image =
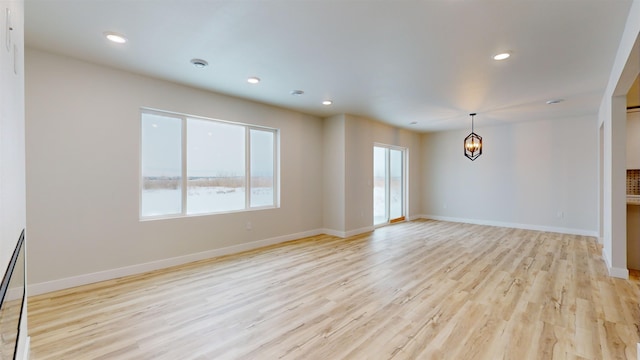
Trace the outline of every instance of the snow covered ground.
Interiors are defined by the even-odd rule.
[[[245,188],[214,187],[190,187],[187,191],[187,214],[199,214],[234,211],[244,209],[245,207]],[[181,189],[149,189],[142,192],[142,217],[166,215],[181,214]],[[273,205],[273,188],[253,188],[251,196],[251,207],[256,207],[269,206]]]
[[[245,192],[244,187],[237,188],[225,187],[190,187],[187,192],[187,215],[235,211],[245,209]],[[142,217],[148,217],[181,214],[181,189],[177,189],[154,189],[144,190],[142,194]],[[374,224],[386,222],[384,187],[375,186],[374,191]],[[253,188],[251,196],[251,207],[273,206],[273,188]],[[401,202],[399,194],[392,193],[391,202],[392,216],[401,209]]]

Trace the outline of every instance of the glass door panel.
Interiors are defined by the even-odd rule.
[[[391,221],[403,218],[403,161],[403,151],[389,148],[389,221]]]
[[[404,156],[405,150],[381,146],[374,146],[374,184],[373,188],[374,212],[374,225],[378,225],[398,221],[404,220],[404,200],[405,196],[404,189],[405,170],[404,161]]]
[[[385,223],[388,221],[387,209],[386,202],[387,204],[386,195],[386,149],[381,147],[374,147],[374,184],[373,188],[374,204],[374,225]]]

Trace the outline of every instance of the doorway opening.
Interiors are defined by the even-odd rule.
[[[373,173],[374,182],[373,191],[373,201],[374,205],[373,214],[374,218],[373,221],[375,226],[397,222],[405,220],[406,196],[406,155],[407,149],[388,145],[375,144],[373,149],[374,153],[374,162]]]

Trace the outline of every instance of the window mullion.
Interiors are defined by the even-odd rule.
[[[186,117],[181,117],[182,123],[182,182],[181,187],[182,199],[182,211],[181,213],[183,216],[187,214],[187,183],[188,185],[187,176],[187,121]]]
[[[200,118],[155,110],[143,109],[141,118],[140,175],[140,219],[220,213],[275,207],[279,207],[279,147],[278,130],[257,126]],[[244,171],[244,178],[240,181],[240,171]],[[268,191],[273,195],[270,201]],[[244,168],[239,167],[244,160]],[[240,193],[244,186],[244,195]]]
[[[250,180],[251,182],[250,151],[251,151],[250,127],[245,126],[245,182],[245,209],[249,209],[251,202],[251,185]]]
[[[390,219],[390,205],[391,195],[390,197],[391,186],[390,153],[390,149],[385,147],[385,215],[387,223]]]
[[[279,164],[280,159],[278,155],[279,153],[278,148],[279,150],[279,139],[276,131],[273,131],[273,160],[274,158],[273,165],[273,181],[272,179],[273,195],[272,204],[275,206],[279,206],[279,201],[278,203],[280,189],[279,184],[279,173],[278,169],[280,165]]]

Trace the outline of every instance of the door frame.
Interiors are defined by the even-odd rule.
[[[408,160],[409,158],[409,149],[406,147],[376,142],[374,142],[372,150],[374,152],[376,147],[394,150],[401,151],[402,155],[402,216],[398,218],[388,219],[384,222],[376,224],[373,217],[372,219],[374,227],[380,227],[399,222],[406,221],[408,217],[408,204],[409,180],[408,182],[409,174]],[[375,188],[375,177],[372,172],[373,182],[374,186],[372,188],[372,199],[374,195],[373,192]],[[375,169],[375,162],[374,160],[373,168]],[[387,196],[385,188],[385,199]],[[375,200],[373,206],[375,207]]]

